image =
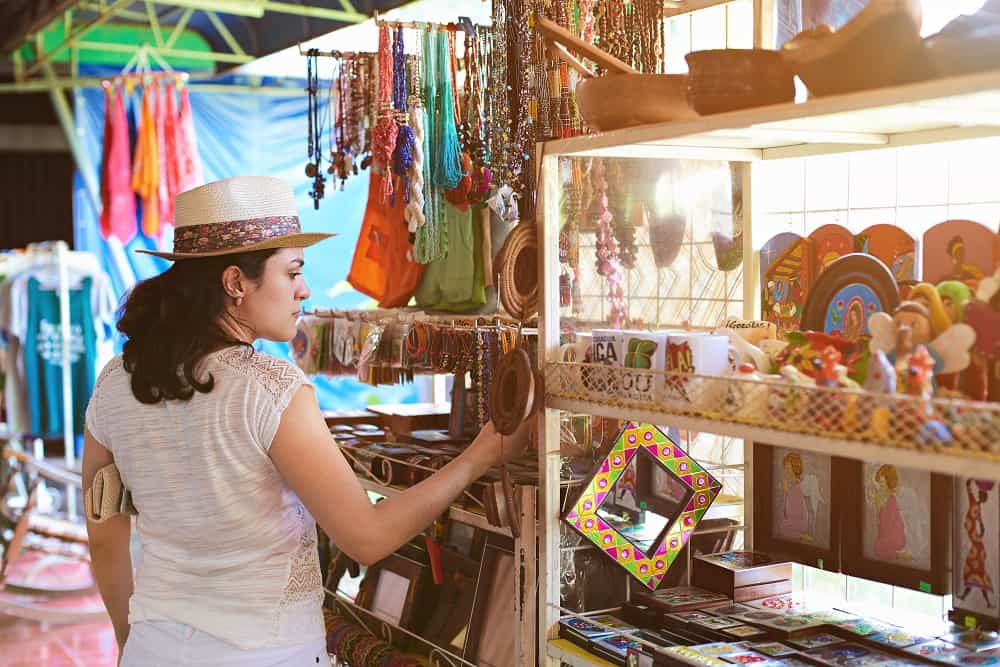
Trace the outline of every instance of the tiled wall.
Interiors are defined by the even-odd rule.
[[[919,240],[930,226],[949,219],[971,219],[995,230],[1000,220],[1000,180],[995,172],[1000,162],[1000,138],[970,141],[755,163],[753,167],[754,192],[753,241],[757,249],[773,236],[785,230],[806,235],[825,223],[838,223],[855,232],[877,223],[896,224]]]

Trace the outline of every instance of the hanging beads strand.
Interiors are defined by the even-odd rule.
[[[537,101],[533,99],[532,89],[533,19],[529,11],[528,0],[511,0],[511,14],[509,22],[514,32],[514,42],[510,51],[515,55],[515,61],[512,68],[516,85],[516,103],[510,105],[510,109],[516,109],[516,114],[512,115],[512,123],[516,122],[513,132],[509,160],[511,176],[511,185],[518,196],[518,203],[522,218],[533,203],[529,201],[531,184],[529,175],[531,152],[534,145],[534,127],[532,109],[537,113]]]
[[[432,167],[436,160],[440,146],[436,144],[437,129],[440,119],[436,111],[439,107],[438,86],[437,31],[425,31],[422,37],[423,46],[424,84],[424,109],[423,171],[422,175],[425,188],[424,199],[425,203],[424,210],[425,223],[416,230],[413,253],[416,262],[427,264],[446,255],[448,248],[447,226],[443,221],[440,190],[432,187]]]
[[[310,193],[314,203],[314,209],[319,210],[319,200],[323,198],[325,178],[322,171],[322,130],[319,120],[319,88],[318,65],[318,50],[310,49],[307,53],[307,87],[308,105],[307,109],[308,117],[308,142],[309,162],[306,166],[305,172],[308,177],[313,179],[313,186]]]
[[[453,94],[450,61],[449,38],[446,31],[438,30],[435,34],[437,46],[438,88],[440,92],[440,102],[439,117],[436,129],[436,140],[438,148],[433,170],[433,184],[444,189],[451,189],[456,187],[463,177],[458,136],[455,120],[455,105]]]
[[[408,204],[410,196],[409,184],[410,172],[413,162],[413,154],[415,138],[413,130],[408,124],[407,103],[406,57],[404,47],[403,26],[398,26],[393,47],[393,103],[396,113],[398,129],[393,163],[395,173],[402,181],[404,202]],[[393,193],[393,205],[395,205],[395,193]]]
[[[626,318],[622,282],[623,278],[612,224],[612,216],[608,208],[607,183],[604,162],[601,158],[595,158],[591,172],[594,187],[593,214],[597,221],[598,226],[596,252],[597,258],[596,266],[598,274],[606,278],[608,286],[608,299],[610,308],[608,316],[609,323],[615,328],[623,327]]]
[[[379,119],[374,131],[374,144],[373,155],[376,169],[381,169],[383,174],[381,190],[382,201],[388,202],[393,191],[391,165],[398,131],[391,103],[391,92],[393,80],[393,64],[390,49],[390,34],[388,26],[384,25],[380,27],[378,59],[378,107]]]

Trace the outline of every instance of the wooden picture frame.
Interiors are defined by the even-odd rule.
[[[397,553],[393,553],[383,560],[368,568],[357,599],[357,604],[368,611],[378,619],[409,630],[413,629],[414,613],[416,609],[416,602],[425,585],[429,570],[425,564],[407,558]]]
[[[996,597],[1000,582],[1000,492],[997,481],[958,477],[954,479],[953,557],[952,618],[963,625],[967,616],[974,617],[977,627],[994,629],[1000,621],[1000,600]]]
[[[476,590],[480,567],[479,553],[473,559],[445,547],[441,551],[441,561],[444,578],[442,585],[433,587],[436,594],[432,604],[427,607],[432,611],[421,629],[422,636],[428,641],[458,656],[464,656],[471,626],[476,596]]]
[[[938,595],[950,592],[951,578],[949,567],[952,531],[953,479],[946,475],[867,462],[835,459],[834,485],[843,496],[842,545],[842,572],[850,575]]]
[[[442,546],[468,558],[478,559],[483,551],[484,539],[484,532],[472,525],[453,520],[446,523],[445,536]]]
[[[755,550],[820,569],[835,571],[840,570],[841,525],[843,495],[833,493],[835,457],[816,453],[778,447],[763,443],[755,443],[753,455],[753,537]],[[782,505],[793,504],[797,498],[804,506],[802,515],[782,515]],[[790,475],[787,482],[801,487],[797,493],[785,491],[783,499],[777,497],[782,490],[782,479],[779,474]],[[805,530],[803,535],[809,535],[812,539],[796,538],[797,523],[802,523]]]
[[[517,620],[514,611],[516,605],[515,570],[516,565],[513,540],[496,534],[486,536],[479,572],[474,607],[463,658],[482,667],[505,667],[516,663],[515,644],[511,639],[518,633]]]

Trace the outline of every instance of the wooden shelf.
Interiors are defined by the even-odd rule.
[[[615,667],[615,664],[597,656],[589,652],[568,640],[560,639],[547,641],[547,656],[572,667]]]
[[[456,521],[473,526],[482,530],[506,536],[513,537],[510,529],[506,527],[500,527],[490,524],[484,515],[461,507],[453,506],[449,510],[449,518]],[[389,497],[402,493],[405,489],[381,485],[371,480],[359,477],[360,484],[367,490]]]
[[[906,395],[889,395],[815,387],[797,387],[781,382],[752,381],[738,378],[703,376],[605,365],[557,362],[546,364],[546,407],[577,413],[616,418],[738,438],[775,445],[953,475],[1000,480],[1000,453],[995,453],[1000,411],[995,404],[935,399],[928,401]],[[882,413],[885,424],[882,439],[875,435],[873,407]],[[925,444],[936,433],[929,424],[933,423],[948,433],[948,439]],[[621,387],[650,387],[644,394],[626,397]],[[726,396],[739,396],[727,407]]]
[[[746,161],[787,158],[987,137],[1000,135],[1000,70],[996,70],[899,86],[815,99],[799,104],[789,103],[706,116],[695,120],[654,124],[547,142],[543,146],[546,155],[711,159]]]
[[[547,407],[579,414],[588,414],[675,427],[684,430],[729,436],[772,445],[835,455],[841,457],[896,465],[900,467],[929,471],[965,477],[1000,480],[1000,462],[962,456],[892,447],[871,443],[796,433],[661,411],[621,408],[597,402],[563,399],[553,397],[546,400]]]

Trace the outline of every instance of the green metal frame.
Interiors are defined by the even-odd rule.
[[[360,23],[370,18],[356,10],[350,0],[338,0],[341,9],[311,7],[269,0],[143,0],[145,11],[130,9],[137,0],[82,0],[67,9],[43,30],[26,36],[21,46],[10,54],[14,67],[15,82],[0,84],[0,93],[21,93],[47,91],[64,132],[74,161],[83,177],[87,193],[95,209],[101,210],[99,187],[91,170],[83,168],[87,160],[75,131],[73,112],[64,90],[100,84],[100,79],[78,77],[80,63],[124,65],[140,54],[148,54],[178,70],[198,70],[217,62],[241,64],[255,60],[245,50],[219,17],[220,13],[256,16],[271,12],[350,23]],[[186,28],[195,11],[203,11],[231,52],[226,53],[213,51],[205,38]],[[243,90],[263,94],[301,96],[301,89],[251,86],[224,86],[191,82],[199,91],[222,90],[229,92]],[[161,25],[156,9],[157,5],[181,8],[181,14],[173,27]],[[55,63],[70,63],[70,76],[61,78],[56,74]],[[77,8],[97,15],[84,22],[77,22],[73,14]],[[128,23],[114,23],[117,18]]]
[[[243,3],[232,0],[143,0],[145,12],[130,9],[137,0],[83,0],[68,9],[39,33],[26,36],[22,46],[14,53],[16,81],[23,82],[44,71],[45,63],[77,62],[114,65],[126,63],[140,48],[145,47],[177,69],[190,70],[207,69],[214,63],[243,64],[253,60],[219,17],[221,13],[256,16],[269,12],[352,23],[360,23],[370,18],[356,10],[350,0],[338,0],[341,9],[305,6],[272,0],[249,0]],[[187,30],[188,22],[195,11],[203,11],[228,48],[230,52],[213,51],[201,35]],[[161,25],[156,6],[178,7],[182,12],[175,26]],[[97,14],[87,22],[78,24],[73,17],[76,8]],[[114,23],[117,18],[129,23]],[[37,36],[42,34],[41,49]]]

